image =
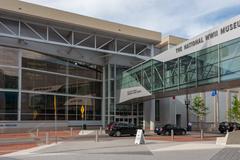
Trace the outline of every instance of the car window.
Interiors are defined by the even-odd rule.
[[[120,123],[119,122],[118,127],[127,127],[128,125],[124,123]]]
[[[129,125],[124,123],[123,126],[125,127],[129,127],[127,126]]]
[[[164,126],[168,129],[174,128],[173,127],[173,126],[169,124],[169,125]]]
[[[134,127],[134,125],[132,124],[128,124],[129,127]]]
[[[122,123],[119,123],[115,126],[122,127],[123,126]]]

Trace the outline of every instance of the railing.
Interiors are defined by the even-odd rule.
[[[36,22],[31,22],[20,19],[8,18],[4,17],[0,17],[0,36],[4,37],[8,37],[39,42],[59,45],[76,48],[92,50],[102,52],[116,54],[120,54],[136,56],[143,59],[148,59],[151,55],[152,45],[141,42],[137,42],[135,41],[118,38],[92,33],[80,30],[74,30],[61,27],[44,24],[40,24]]]

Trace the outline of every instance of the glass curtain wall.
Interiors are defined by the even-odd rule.
[[[220,61],[221,75],[221,81],[230,80],[239,79],[240,75],[240,38],[237,39],[223,44],[222,44],[219,46],[220,56],[221,63]]]
[[[56,99],[56,111],[58,120],[101,120],[102,83],[102,68],[101,66],[75,61],[69,60],[47,55],[41,53],[25,50],[6,47],[0,47],[0,121],[9,120],[21,120],[25,121],[36,120],[55,120],[55,112],[54,99]],[[85,113],[82,117],[80,109],[83,105],[85,109]]]
[[[19,78],[19,50],[13,48],[1,47],[0,45],[0,121],[17,120],[18,120],[18,104],[19,86],[19,82],[18,84]]]

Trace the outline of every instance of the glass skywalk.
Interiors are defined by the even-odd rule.
[[[149,93],[160,92],[175,90],[191,87],[197,87],[203,85],[214,83],[219,83],[224,81],[240,79],[240,38],[239,38],[220,44],[177,58],[165,62],[161,62],[154,59],[151,59],[124,72],[122,76],[119,80],[119,89],[123,89],[135,87],[140,86],[145,88]]]

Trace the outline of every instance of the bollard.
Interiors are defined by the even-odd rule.
[[[58,138],[56,134],[55,137],[55,143],[58,143]]]
[[[48,132],[46,132],[45,141],[46,144],[50,143],[49,142],[49,136]]]
[[[228,128],[226,134],[230,133],[229,132]]]
[[[96,130],[96,137],[95,141],[98,142],[99,140],[98,134],[98,130]]]
[[[100,135],[102,135],[102,127],[100,127]]]
[[[171,140],[174,141],[174,132],[172,128],[171,133]]]
[[[202,141],[204,137],[204,135],[203,128],[202,130],[201,128],[200,135]]]
[[[36,132],[36,136],[39,137],[39,129],[37,128]]]
[[[73,136],[73,128],[71,126],[70,131],[70,135]]]

